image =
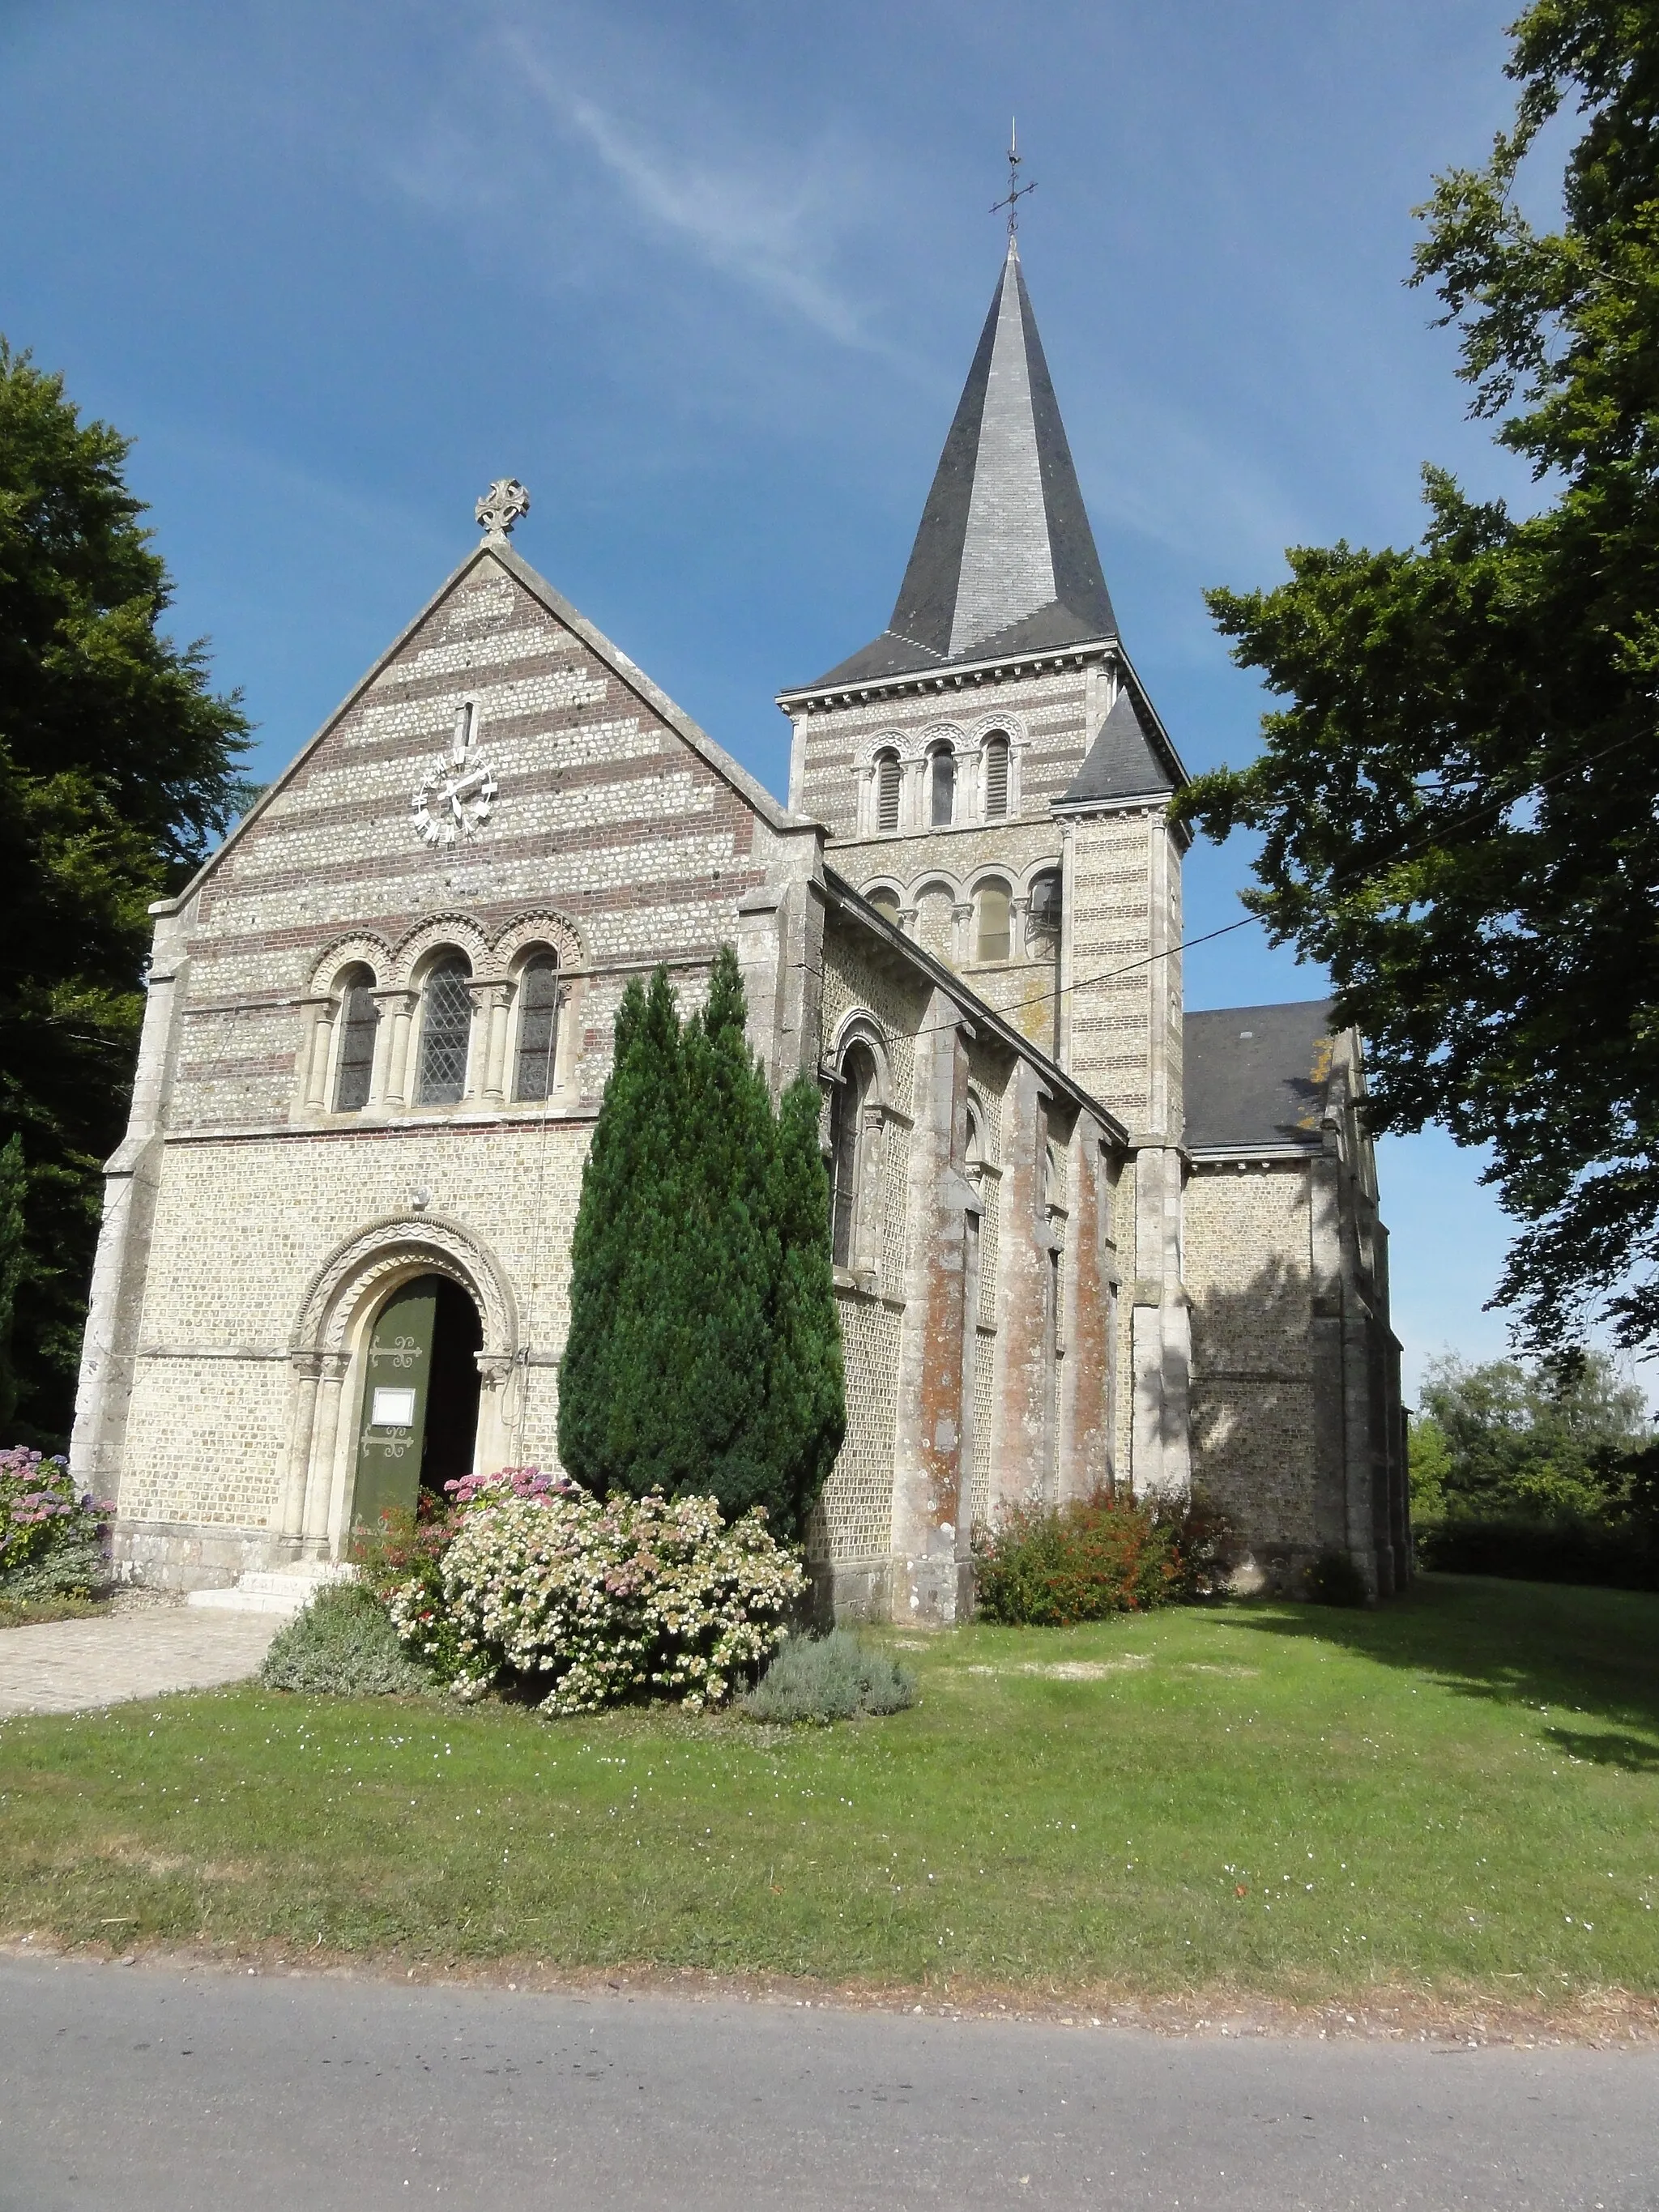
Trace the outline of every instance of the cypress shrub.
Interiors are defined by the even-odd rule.
[[[561,1371],[559,1445],[565,1469],[595,1495],[713,1495],[729,1521],[760,1505],[780,1540],[798,1538],[838,1450],[845,1425],[842,1352],[831,1273],[827,1182],[818,1147],[818,1096],[809,1079],[792,1085],[775,1115],[764,1073],[746,1046],[744,997],[734,952],[720,948],[704,1009],[683,1025],[664,970],[628,989],[617,1020],[615,1057],[587,1162],[573,1243],[570,1328]]]

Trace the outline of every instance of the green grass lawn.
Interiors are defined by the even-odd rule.
[[[258,1943],[446,1964],[512,1958],[556,1968],[632,1964],[944,1987],[1163,1993],[1224,1987],[1312,2002],[1387,1988],[1566,2005],[1598,1985],[1659,1994],[1659,1598],[1632,1594],[1427,1577],[1407,1600],[1364,1614],[1261,1602],[1169,1613],[1068,1632],[968,1628],[906,1649],[921,1679],[921,1705],[895,1718],[786,1732],[648,1711],[550,1723],[520,1708],[289,1698],[250,1688],[0,1725],[0,1929],[76,1941]]]

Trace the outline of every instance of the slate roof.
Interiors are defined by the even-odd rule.
[[[1330,1000],[1318,1000],[1187,1013],[1183,1021],[1186,1144],[1192,1152],[1291,1147],[1318,1150],[1334,1048]]]
[[[1133,684],[1125,682],[1074,779],[1057,805],[1169,796],[1185,775],[1152,714],[1138,700]]]
[[[890,624],[881,635],[817,681],[822,684],[868,681],[964,662],[1117,638],[1118,631],[1013,240],[1007,253],[957,412],[945,441]]]

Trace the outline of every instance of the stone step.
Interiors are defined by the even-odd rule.
[[[355,1569],[337,1563],[311,1563],[283,1569],[245,1571],[234,1584],[226,1588],[195,1589],[187,1594],[188,1605],[221,1611],[295,1615],[308,1604],[319,1589],[337,1582],[355,1579]]]
[[[302,1611],[314,1594],[314,1586],[307,1583],[290,1593],[268,1592],[244,1589],[240,1584],[223,1588],[194,1589],[187,1594],[186,1603],[192,1607],[242,1613],[255,1613],[293,1616]]]

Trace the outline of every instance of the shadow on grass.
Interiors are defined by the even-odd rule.
[[[1407,1594],[1375,1608],[1352,1611],[1328,1607],[1240,1606],[1232,1615],[1238,1625],[1264,1635],[1338,1644],[1379,1664],[1419,1674],[1455,1694],[1608,1724],[1605,1729],[1551,1727],[1542,1731],[1571,1757],[1638,1773],[1659,1773],[1659,1596],[1624,1591],[1441,1575],[1420,1575]]]

